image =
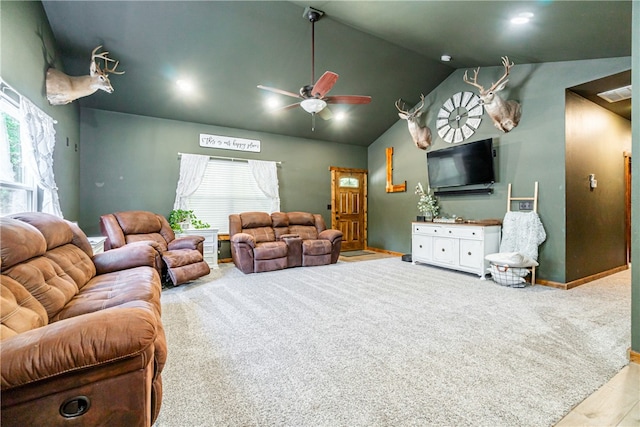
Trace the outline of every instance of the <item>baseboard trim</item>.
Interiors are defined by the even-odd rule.
[[[559,282],[550,281],[542,279],[537,280],[537,284],[545,286],[553,287],[558,289],[569,290],[579,286],[604,277],[629,269],[629,265],[624,265],[618,267],[576,280],[565,283]]]
[[[402,253],[396,252],[382,249],[366,246],[365,249],[366,250],[374,252],[382,253],[391,255],[396,256],[401,256],[404,254]]]
[[[640,352],[637,352],[633,350],[629,349],[629,361],[635,363],[640,364]]]

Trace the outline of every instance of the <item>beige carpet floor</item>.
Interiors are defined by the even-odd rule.
[[[626,352],[630,342],[630,276],[628,271],[566,291],[538,286],[521,289],[506,288],[470,275],[390,258],[245,275],[230,264],[191,284],[165,290],[162,295],[164,324],[169,346],[169,358],[163,373],[164,400],[157,426],[551,426],[570,410],[611,378],[627,363]]]

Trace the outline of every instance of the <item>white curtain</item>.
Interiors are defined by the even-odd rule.
[[[63,216],[60,206],[57,187],[55,181],[53,167],[53,156],[55,145],[55,132],[54,125],[55,121],[27,99],[21,96],[21,104],[23,115],[23,137],[28,138],[30,150],[28,164],[32,169],[38,179],[38,186],[43,189],[43,193],[42,212],[49,213],[62,218]]]
[[[279,185],[277,175],[277,166],[275,162],[269,161],[249,160],[248,162],[250,170],[259,188],[271,201],[271,212],[276,212],[280,211]]]
[[[196,191],[202,181],[207,164],[209,160],[209,156],[190,154],[181,154],[180,173],[176,191],[176,196],[174,204],[174,209],[188,209],[187,204],[187,198]]]

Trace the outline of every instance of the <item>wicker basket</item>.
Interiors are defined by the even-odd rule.
[[[525,278],[530,272],[529,268],[519,267],[512,267],[508,265],[502,265],[490,262],[490,267],[487,269],[491,274],[493,281],[503,286],[508,286],[520,288],[525,287],[527,283]]]

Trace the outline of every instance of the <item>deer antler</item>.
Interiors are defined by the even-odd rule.
[[[510,70],[514,65],[514,63],[510,63],[508,57],[506,57],[508,56],[502,57],[502,63],[505,69],[505,72],[503,76],[495,83],[493,83],[489,90],[489,91],[493,91],[508,77]]]
[[[423,94],[421,94],[421,100],[413,109],[413,113],[408,113],[410,112],[401,109],[399,105],[402,99],[401,98],[396,101],[395,104],[396,107],[399,111],[400,112],[409,116],[415,115],[416,113],[417,112],[421,110],[424,105],[425,99]],[[404,101],[403,103],[403,108],[404,106]]]
[[[92,62],[94,62],[97,70],[105,74],[124,74],[124,71],[115,71],[119,63],[120,62],[106,56],[110,53],[108,51],[97,54],[97,51],[103,47],[101,45],[97,47],[92,51]],[[96,59],[101,59],[105,61],[104,67],[105,67],[103,71],[101,71]],[[108,62],[115,62],[114,68],[108,68]]]
[[[469,79],[466,70],[463,78],[464,82],[465,82],[477,88],[482,92],[484,90],[483,86],[477,83],[477,79],[480,68],[481,67],[479,67],[474,70],[474,75],[472,80]]]

